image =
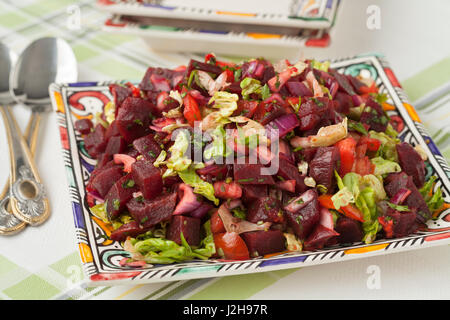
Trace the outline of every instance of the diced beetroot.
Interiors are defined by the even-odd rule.
[[[244,116],[248,118],[252,118],[257,109],[259,104],[258,101],[250,100],[238,100],[237,104],[238,108],[234,111],[233,116],[237,116],[240,115]]]
[[[140,198],[134,198],[129,201],[126,206],[130,214],[135,221],[139,222],[144,228],[151,227],[161,222],[170,220],[176,204],[177,194],[175,193],[170,193],[161,195],[151,200],[147,200]]]
[[[91,132],[85,136],[84,141],[85,147],[87,151],[91,157],[96,158],[102,153],[103,153],[106,147],[105,133],[105,129],[101,124],[97,124],[95,127],[93,132]]]
[[[314,198],[307,202],[298,211],[294,212],[286,211],[286,218],[289,225],[293,230],[296,235],[301,239],[306,239],[320,219],[320,213],[317,192],[313,189],[311,189],[314,194]]]
[[[281,156],[278,158],[279,162],[279,167],[277,175],[285,179],[286,180],[295,180],[295,191],[299,193],[300,193],[304,192],[307,188],[307,187],[304,182],[305,176],[302,176],[299,171],[298,168],[284,157],[282,156]]]
[[[353,88],[353,87],[346,76],[340,73],[333,69],[329,69],[329,73],[336,79],[339,85],[339,90],[343,92],[352,96],[356,94]]]
[[[131,221],[121,226],[117,229],[112,232],[110,236],[111,239],[115,241],[123,241],[127,239],[127,237],[133,237],[133,238],[147,230],[139,225],[139,223],[135,221]]]
[[[295,153],[295,157],[297,161],[305,161],[309,163],[310,163],[314,157],[316,153],[318,148],[314,148],[303,148]]]
[[[128,87],[116,84],[111,84],[109,87],[110,91],[113,96],[113,100],[115,104],[116,108],[116,113],[115,115],[117,116],[118,109],[119,109],[123,101],[128,97],[132,95],[132,90]]]
[[[162,176],[160,170],[154,166],[153,166],[152,162],[145,160],[139,160],[132,164],[131,169],[131,174],[136,184],[139,188],[143,195],[144,199],[151,199],[156,197],[162,192],[163,186]]]
[[[352,76],[353,75],[347,75],[347,78],[352,86],[355,90],[357,92],[360,94],[366,93],[362,91],[361,92],[361,87],[367,87],[367,85],[365,84],[357,78]]]
[[[399,173],[392,173],[387,176],[385,180],[385,189],[387,194],[390,198],[394,196],[400,189],[407,189],[411,191],[410,195],[405,199],[404,205],[408,206],[411,210],[415,210],[417,220],[423,223],[431,218],[431,213],[425,201],[417,188],[414,183],[412,178],[403,172]]]
[[[174,79],[179,79],[179,77],[183,75],[185,71],[182,69],[173,70],[165,68],[155,68],[149,67],[146,72],[139,86],[140,89],[146,91],[161,91],[161,82],[156,80],[166,80],[168,85],[171,87],[176,84]],[[164,83],[164,88],[166,85]]]
[[[161,149],[160,144],[155,141],[154,134],[151,134],[144,136],[133,141],[133,145],[136,150],[147,160],[151,161],[153,163],[159,155],[161,151]]]
[[[114,154],[119,154],[123,152],[127,149],[127,144],[125,140],[120,136],[112,136],[108,141],[105,151],[106,156],[111,156],[111,160]]]
[[[99,193],[101,197],[105,197],[108,192],[115,183],[123,176],[123,172],[121,166],[112,166],[114,167],[107,168],[96,175],[91,181],[91,187]]]
[[[203,179],[210,182],[220,180],[222,180],[226,178],[229,170],[228,166],[223,164],[213,164],[209,165],[204,167],[205,168],[197,169],[196,171],[200,176]]]
[[[416,215],[414,210],[410,211],[402,212],[397,211],[393,209],[389,208],[385,216],[384,215],[385,219],[391,219],[393,222],[393,238],[403,237],[413,233],[417,231],[418,227],[416,223]]]
[[[285,84],[289,92],[292,96],[301,97],[311,97],[313,96],[313,92],[302,82],[298,81],[289,81]]]
[[[242,198],[244,202],[248,203],[253,201],[259,198],[263,198],[268,196],[268,189],[267,185],[242,185],[243,194]]]
[[[105,198],[106,207],[106,211],[110,220],[118,217],[125,207],[127,202],[132,198],[134,192],[137,192],[138,190],[137,186],[130,181],[133,181],[131,174],[127,174],[118,180],[111,188],[107,194]]]
[[[348,114],[350,110],[350,108],[354,107],[353,102],[351,96],[345,93],[341,92],[337,92],[336,96],[334,100],[337,104],[335,110],[339,112],[344,114]]]
[[[328,98],[324,97],[317,98],[308,98],[304,101],[302,103],[298,113],[300,123],[299,130],[306,131],[314,129],[319,123],[321,119],[327,115],[332,107],[332,103]]]
[[[149,127],[155,108],[153,104],[146,100],[141,98],[129,97],[123,102],[116,119],[118,129],[121,135],[128,143],[132,143],[136,139],[150,133]]]
[[[269,230],[265,231],[257,231],[242,233],[241,236],[247,246],[249,253],[251,257],[256,257],[274,253],[280,252],[285,250],[285,238],[283,234],[280,230]]]
[[[259,198],[254,201],[249,205],[246,219],[253,223],[257,223],[261,221],[264,222],[282,222],[284,219],[283,212],[283,208],[282,210],[280,200],[269,197]]]
[[[339,169],[338,165],[340,161],[340,156],[338,148],[334,146],[330,147],[319,147],[315,155],[314,159],[310,162],[309,167],[309,172],[310,176],[314,179],[317,185],[322,185],[331,191],[334,184],[334,171]]]
[[[398,144],[397,143],[396,148],[397,152],[400,166],[405,173],[413,178],[414,183],[417,188],[421,188],[425,181],[425,164],[418,152],[409,144],[405,142],[402,143]]]
[[[249,184],[264,184],[273,185],[275,182],[272,177],[273,176],[268,175],[264,175],[264,172],[261,172],[264,166],[259,164],[234,164],[234,181],[242,185]]]
[[[90,133],[92,128],[93,128],[93,124],[91,120],[86,118],[84,119],[80,119],[76,121],[74,125],[75,129],[81,133],[82,134],[86,134]]]
[[[382,108],[379,104],[370,98],[366,100],[366,105],[361,115],[360,120],[361,123],[369,125],[369,128],[375,131],[380,132],[385,132],[389,121]]]
[[[190,217],[179,215],[172,217],[169,227],[166,234],[166,238],[175,242],[181,245],[181,238],[180,234],[183,233],[183,236],[188,244],[191,246],[198,246],[200,242],[200,226],[201,220],[197,218]]]
[[[116,121],[114,121],[116,120],[112,121],[108,128],[106,129],[105,138],[107,140],[114,136],[120,136],[120,133],[118,129]]]
[[[252,119],[260,123],[264,126],[266,125],[273,120],[285,114],[286,112],[284,107],[280,105],[281,104],[277,101],[266,102],[262,101],[258,106]]]
[[[336,221],[335,231],[341,234],[337,237],[338,243],[344,244],[358,242],[362,241],[364,234],[361,223],[353,219],[347,217],[341,216]]]
[[[339,233],[320,224],[317,224],[313,231],[312,232],[305,241],[304,244],[304,250],[310,251],[320,249],[322,249],[326,242],[330,239],[336,236],[339,236]]]

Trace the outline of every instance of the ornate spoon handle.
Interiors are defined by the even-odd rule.
[[[19,219],[15,217],[11,211],[11,208],[9,204],[9,200],[10,182],[9,177],[0,195],[0,235],[12,235],[17,233],[21,231],[26,227],[26,223]],[[34,155],[36,147],[36,143],[39,130],[39,125],[41,117],[39,112],[36,112],[33,108],[33,110],[24,133],[24,136],[29,146],[30,151]]]
[[[10,203],[14,216],[23,221],[33,226],[41,224],[49,217],[50,211],[49,203],[32,157],[31,152],[22,134],[19,134],[20,130],[8,106],[0,108],[4,119],[10,153],[11,170],[10,175]]]

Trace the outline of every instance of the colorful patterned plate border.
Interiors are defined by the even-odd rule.
[[[171,265],[156,265],[144,268],[121,267],[118,261],[128,256],[119,243],[107,239],[112,230],[101,221],[90,214],[86,199],[85,185],[96,162],[88,156],[83,144],[82,138],[74,129],[74,121],[81,118],[92,118],[112,98],[108,89],[109,82],[83,82],[67,84],[52,84],[49,88],[60,134],[65,168],[67,174],[77,242],[84,271],[90,280],[89,285],[109,285],[145,283],[225,276],[269,271],[335,262],[428,247],[450,243],[450,168],[425,129],[388,64],[383,58],[377,55],[365,55],[333,61],[332,66],[340,72],[347,74],[357,75],[363,70],[370,72],[382,92],[387,94],[389,98],[383,107],[391,117],[397,117],[404,125],[399,138],[414,145],[420,144],[430,159],[426,162],[427,178],[432,175],[438,176],[435,188],[441,187],[445,201],[442,207],[427,224],[425,228],[412,235],[402,238],[377,241],[369,245],[357,243],[344,247],[336,246],[313,252],[285,252],[245,261],[225,261],[221,260],[193,261]]]

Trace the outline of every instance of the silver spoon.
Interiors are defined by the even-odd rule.
[[[9,79],[9,90],[16,102],[24,104],[32,109],[32,124],[29,132],[37,131],[39,126],[41,113],[50,107],[49,85],[54,82],[74,82],[77,78],[77,65],[75,56],[69,45],[62,39],[48,37],[39,39],[31,43],[20,56],[14,69]],[[33,226],[41,224],[49,217],[50,211],[49,203],[30,152],[23,137],[21,137],[20,142],[23,152],[18,151],[14,144],[10,143],[11,157],[11,178],[10,203],[15,217]],[[14,125],[18,128],[13,118]],[[4,113],[8,116],[8,112]]]
[[[0,234],[5,235],[12,235],[22,230],[27,224],[17,218],[10,212],[9,203],[9,197],[10,185],[9,178],[1,194],[0,209]],[[9,76],[18,57],[6,46],[0,43],[0,103],[10,103],[13,99],[9,92]],[[27,127],[27,132],[29,135],[30,124]]]

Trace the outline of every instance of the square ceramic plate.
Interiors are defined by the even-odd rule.
[[[446,202],[440,211],[434,214],[434,219],[429,221],[426,227],[414,234],[403,238],[379,240],[371,244],[355,243],[346,247],[336,246],[313,252],[285,252],[245,261],[227,262],[214,260],[204,261],[193,261],[169,265],[156,265],[144,268],[121,267],[118,261],[128,256],[119,243],[107,239],[111,229],[101,221],[90,214],[86,199],[85,185],[97,161],[89,157],[84,147],[82,138],[74,129],[74,123],[77,119],[91,117],[96,113],[101,111],[103,106],[112,98],[108,89],[108,83],[89,82],[66,84],[52,84],[49,88],[60,131],[64,161],[68,179],[78,246],[84,270],[93,285],[131,284],[213,277],[261,272],[342,261],[446,244],[450,243],[450,169],[447,163],[427,133],[414,109],[409,103],[406,96],[389,65],[379,56],[373,55],[333,61],[332,67],[343,73],[356,75],[363,71],[372,75],[381,91],[387,94],[390,99],[383,106],[391,118],[396,117],[404,126],[399,136],[401,140],[406,141],[414,145],[420,144],[429,156],[426,164],[427,178],[432,175],[438,176],[436,187],[441,187]]]

